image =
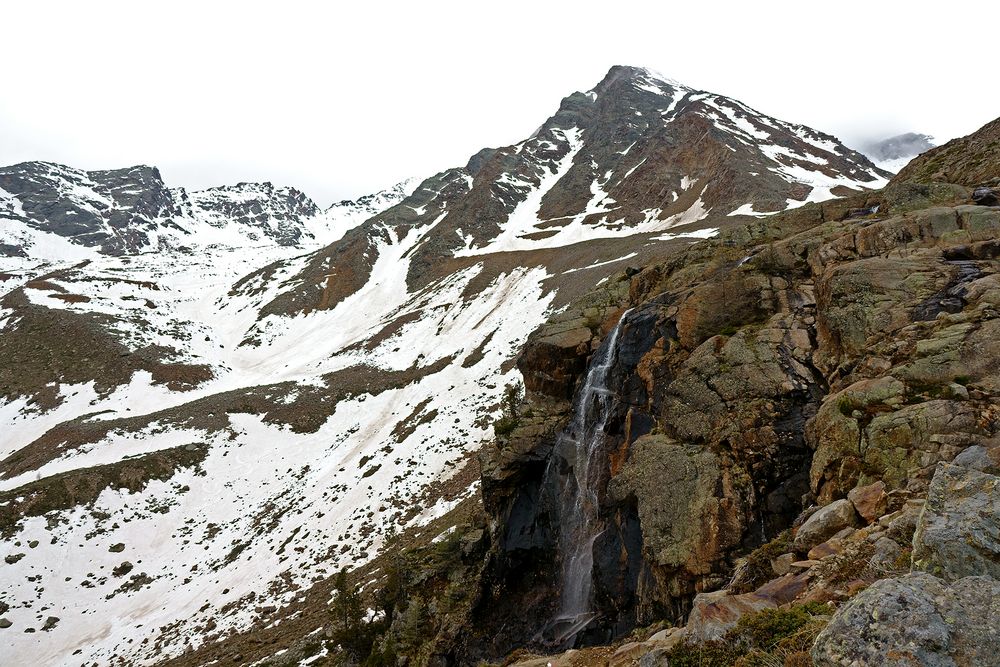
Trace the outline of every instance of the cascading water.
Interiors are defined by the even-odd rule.
[[[600,522],[598,491],[601,475],[600,465],[594,460],[605,442],[605,428],[613,405],[613,397],[607,386],[608,372],[616,361],[618,336],[630,311],[626,311],[598,349],[590,364],[584,383],[574,403],[571,421],[557,439],[555,450],[547,472],[547,477],[554,475],[560,519],[559,545],[562,561],[560,609],[538,638],[549,645],[566,645],[598,615],[593,610],[592,592],[593,582],[593,545],[604,529]]]

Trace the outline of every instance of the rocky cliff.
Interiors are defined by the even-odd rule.
[[[925,153],[882,190],[806,207],[724,232],[663,263],[627,271],[533,333],[518,360],[527,392],[517,426],[484,454],[482,484],[493,537],[481,603],[464,646],[469,655],[501,655],[520,645],[547,648],[537,631],[550,619],[559,598],[558,506],[549,471],[570,466],[555,446],[590,358],[624,311],[611,378],[616,405],[606,423],[596,482],[602,531],[593,546],[594,621],[574,639],[577,645],[605,643],[664,619],[687,629],[619,653],[616,664],[667,664],[670,655],[698,653],[705,664],[732,664],[755,644],[740,640],[720,653],[739,617],[769,608],[821,601],[832,611],[869,585],[867,592],[838,611],[811,653],[817,664],[984,664],[997,642],[975,620],[943,631],[941,640],[893,628],[867,635],[861,614],[892,614],[905,595],[915,596],[934,618],[977,614],[984,588],[995,587],[996,530],[1000,523],[988,478],[970,480],[959,459],[995,461],[1000,441],[998,320],[1000,208],[972,204],[972,188],[991,178],[993,122],[976,134]],[[558,657],[557,664],[607,664],[609,654],[594,652]],[[886,653],[904,649],[913,662],[882,662]],[[933,574],[886,579],[910,567]]]

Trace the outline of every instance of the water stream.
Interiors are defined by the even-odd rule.
[[[598,614],[593,610],[593,545],[604,529],[600,520],[598,492],[602,472],[598,454],[605,443],[605,429],[614,402],[612,393],[607,386],[608,372],[616,361],[618,336],[630,310],[626,311],[595,353],[582,386],[574,402],[571,420],[558,439],[548,473],[558,475],[555,484],[560,517],[559,544],[562,561],[560,607],[554,618],[541,633],[546,643],[560,646],[569,644]]]

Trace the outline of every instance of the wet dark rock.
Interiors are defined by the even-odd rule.
[[[1000,206],[1000,188],[979,187],[974,190],[972,196],[973,201],[978,205],[985,206]]]

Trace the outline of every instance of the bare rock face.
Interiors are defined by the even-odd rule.
[[[1000,475],[1000,447],[987,448],[979,445],[975,445],[965,450],[954,459],[953,464],[986,473],[996,475]]]
[[[668,568],[683,568],[694,576],[710,573],[725,551],[740,542],[744,521],[732,511],[735,503],[732,499],[738,495],[731,475],[721,469],[717,456],[694,447],[686,447],[663,436],[647,435],[633,443],[631,458],[613,482],[611,494],[623,497],[631,493],[637,498],[639,518],[645,534],[645,546],[655,564]]]
[[[987,575],[1000,580],[1000,477],[960,466],[941,464],[933,477],[924,510],[920,517],[914,537],[913,563],[915,567],[952,581],[971,575]]]
[[[794,546],[797,551],[805,552],[824,542],[843,529],[857,525],[858,521],[854,506],[849,500],[841,499],[823,507],[813,514],[809,518],[798,530],[795,537]]]
[[[895,667],[976,667],[995,664],[1000,653],[1000,636],[996,631],[996,619],[1000,617],[1000,582],[990,577],[967,577],[950,584],[927,573],[912,573],[896,579],[881,579],[842,607],[816,639],[812,652],[815,667],[849,667],[857,665]]]

